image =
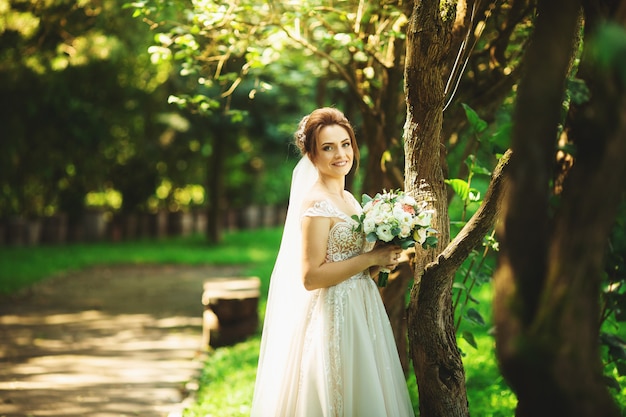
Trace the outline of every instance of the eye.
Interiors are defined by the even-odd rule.
[[[322,150],[325,151],[330,151],[332,150],[332,146],[328,145],[326,145],[322,147]]]
[[[351,147],[351,143],[349,142],[345,142],[341,145],[345,148],[347,148]]]

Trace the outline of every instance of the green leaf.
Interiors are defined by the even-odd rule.
[[[375,232],[369,232],[371,233],[367,234],[366,239],[368,242],[375,242],[379,239],[378,238]]]
[[[356,215],[353,215],[350,217],[358,223],[354,228],[354,232],[355,231],[359,233],[362,232],[363,226],[360,216]]]
[[[422,245],[422,246],[424,249],[433,248],[437,246],[437,244],[438,240],[436,236],[428,236],[425,240],[425,241]]]
[[[454,192],[464,201],[467,199],[469,191],[469,184],[465,180],[459,179],[447,179],[443,181],[449,185],[450,185]]]
[[[621,390],[621,387],[618,381],[614,378],[612,376],[604,375],[603,377],[604,381],[607,386],[616,390],[619,391]]]
[[[400,243],[401,248],[403,249],[407,249],[414,246],[415,245],[415,241],[411,239],[408,239],[401,242]]]
[[[485,322],[482,316],[477,310],[473,308],[469,308],[466,313],[466,317],[471,321],[484,327],[485,323]]]
[[[467,118],[473,131],[476,133],[480,133],[486,130],[488,126],[487,122],[480,118],[476,112],[470,107],[466,104],[462,102],[462,106],[465,112]]]
[[[472,333],[467,331],[463,331],[462,334],[463,339],[467,341],[468,343],[469,344],[476,349],[478,349],[477,344],[474,337]]]
[[[479,160],[477,158],[473,160],[473,165],[469,168],[471,169],[473,173],[478,174],[484,175],[491,176],[491,171],[485,167],[481,165]]]
[[[495,149],[500,150],[504,150],[508,148],[510,144],[512,125],[509,121],[499,127],[492,135],[488,137],[488,142],[493,145]]]

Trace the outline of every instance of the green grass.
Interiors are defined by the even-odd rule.
[[[198,265],[204,264],[223,265],[246,264],[254,266],[272,264],[274,260],[280,237],[280,229],[269,229],[225,234],[222,244],[210,246],[204,237],[200,235],[190,237],[159,240],[147,240],[112,243],[108,242],[29,247],[0,247],[0,294],[12,293],[45,278],[65,272],[80,270],[87,267],[101,265],[138,264],[175,264]]]
[[[226,234],[221,245],[209,246],[202,236],[151,241],[83,244],[26,248],[0,248],[0,293],[11,293],[38,281],[68,271],[79,270],[90,266],[120,264],[187,264],[244,265],[246,275],[260,276],[262,283],[262,297],[259,308],[262,316],[271,273],[280,241],[281,229],[269,229]],[[255,336],[234,346],[215,349],[208,356],[201,378],[196,402],[185,411],[185,417],[238,417],[249,416],[260,343],[260,329]],[[478,345],[477,350],[460,338],[458,343],[463,352],[468,399],[471,413],[482,417],[509,417],[515,414],[516,399],[499,372],[495,355],[495,341],[486,328],[463,322],[463,326],[473,333]],[[471,294],[480,302],[476,307],[487,321],[491,322],[491,304],[492,290],[490,285],[484,285]],[[408,384],[415,410],[418,416],[417,388],[414,375],[410,372]],[[626,397],[626,388],[616,396],[623,401]],[[626,387],[626,378],[619,378],[621,384]]]
[[[218,348],[213,351],[205,365],[200,382],[195,404],[185,410],[184,417],[249,417],[254,386],[260,341],[260,335],[256,335],[243,342],[231,347]]]
[[[461,325],[460,332],[466,330],[473,333],[478,349],[473,347],[457,334],[458,344],[463,353],[463,360],[466,376],[466,385],[470,411],[474,415],[486,417],[509,417],[515,415],[515,410],[517,399],[500,374],[497,364],[495,353],[495,339],[488,332],[488,328],[477,325],[464,320]],[[472,297],[477,300],[479,304],[472,304],[472,307],[478,310],[487,323],[491,323],[491,308],[492,286],[483,284],[472,292]]]

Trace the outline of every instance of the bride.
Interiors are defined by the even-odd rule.
[[[391,269],[397,266],[401,248],[388,245],[373,247],[355,230],[356,222],[350,216],[360,213],[361,207],[349,191],[344,190],[346,176],[358,162],[359,153],[353,129],[343,113],[333,108],[320,108],[303,118],[295,135],[295,141],[303,156],[294,170],[288,212],[278,257],[271,277],[251,413],[251,417],[402,417],[414,415],[390,324],[376,284],[372,278],[382,265]]]

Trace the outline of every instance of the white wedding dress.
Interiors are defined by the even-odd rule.
[[[414,415],[390,323],[376,284],[371,278],[368,272],[364,271],[332,287],[305,292],[297,305],[292,306],[294,329],[284,342],[274,345],[273,352],[279,356],[273,363],[267,359],[262,370],[260,364],[252,410],[252,417],[410,417]],[[372,244],[367,243],[362,234],[355,231],[356,222],[328,201],[318,201],[304,211],[303,216],[320,216],[333,218],[335,223],[330,231],[325,262],[343,261],[371,249]],[[352,197],[354,205],[360,210],[358,202]],[[297,270],[294,279],[300,280],[300,274]]]

